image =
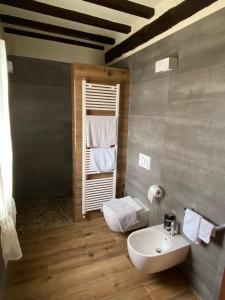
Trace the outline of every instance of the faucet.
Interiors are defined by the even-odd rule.
[[[164,228],[169,232],[171,236],[174,236],[176,233],[176,229],[177,225],[176,218],[175,214],[171,212],[172,213],[166,213],[164,216]]]
[[[170,234],[171,236],[175,236],[176,232],[176,226],[177,228],[176,224],[177,226],[176,221],[177,220],[172,220],[171,223],[170,230]]]

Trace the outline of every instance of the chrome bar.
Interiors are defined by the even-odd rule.
[[[220,224],[222,225],[215,226],[215,231],[221,231],[225,229],[225,224]]]
[[[214,225],[215,228],[214,229],[216,232],[219,231],[225,230],[225,224],[220,224],[222,225]],[[215,224],[209,220],[207,219],[209,218],[206,218],[200,214],[198,215],[200,215],[205,219],[209,221],[210,223]],[[197,213],[194,208],[188,208],[194,211]],[[185,211],[187,208],[184,208]]]

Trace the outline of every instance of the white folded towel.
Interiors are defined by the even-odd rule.
[[[192,210],[190,209],[186,209],[183,224],[183,233],[192,241],[198,244],[199,242],[198,236],[199,234],[199,230],[200,226],[201,216]]]
[[[200,222],[200,226],[199,233],[198,237],[203,241],[208,244],[209,244],[210,240],[210,238],[215,227],[215,226],[203,218],[202,218]]]
[[[99,172],[107,172],[115,169],[116,163],[116,151],[115,147],[112,147],[108,148],[92,148],[90,149],[90,153],[92,164],[94,171]]]
[[[140,222],[139,221],[137,213],[134,207],[124,202],[117,199],[112,199],[112,200],[105,202],[104,205],[105,205],[111,209],[116,215],[118,219],[121,231],[124,232],[128,230],[131,226],[136,224]]]
[[[116,145],[117,143],[117,118],[114,116],[87,116],[86,127],[87,143],[87,147],[109,147],[112,145]]]

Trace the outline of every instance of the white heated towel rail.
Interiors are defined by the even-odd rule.
[[[120,88],[120,84],[112,85],[106,85],[91,83],[87,83],[87,81],[83,79],[82,84],[82,155],[82,212],[83,216],[89,211],[100,209],[102,202],[108,201],[116,196],[116,180],[117,172],[116,167],[112,172],[108,172],[110,177],[105,178],[89,179],[89,175],[96,174],[98,173],[93,170],[90,154],[90,149],[87,148],[86,127],[86,117],[91,110],[93,114],[97,115],[100,110],[102,115],[104,110],[106,113],[107,111],[114,112],[115,117],[119,118],[119,108]],[[117,144],[116,147],[116,153],[117,151]]]

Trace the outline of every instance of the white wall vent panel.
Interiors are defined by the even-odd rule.
[[[166,72],[172,70],[177,69],[177,57],[167,57],[167,58],[160,60],[155,63],[155,73],[164,72]]]

